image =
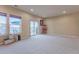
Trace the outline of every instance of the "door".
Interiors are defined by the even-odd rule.
[[[38,30],[39,26],[37,21],[30,21],[30,34],[31,36],[36,35],[38,34]]]

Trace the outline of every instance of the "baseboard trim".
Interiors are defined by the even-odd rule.
[[[46,35],[53,36],[57,36],[70,38],[79,38],[79,35],[69,34],[54,34],[50,35],[52,34],[48,34]]]

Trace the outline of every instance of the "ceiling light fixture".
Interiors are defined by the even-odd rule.
[[[68,13],[64,10],[64,11],[61,12],[64,14]]]
[[[33,12],[34,10],[35,9],[31,9],[29,10]]]

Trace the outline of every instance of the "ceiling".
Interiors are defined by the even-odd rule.
[[[14,7],[27,12],[33,15],[36,15],[40,17],[45,17],[43,18],[48,17],[57,16],[65,14],[76,13],[74,12],[79,12],[79,5],[20,5],[16,6],[17,5],[11,7]]]

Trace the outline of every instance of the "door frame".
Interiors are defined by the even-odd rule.
[[[29,20],[29,36],[31,36],[30,33],[30,23],[31,21],[35,21],[38,22],[38,31],[37,35],[39,35],[40,31],[40,20],[35,19],[37,20],[33,19],[30,19],[32,20]]]

